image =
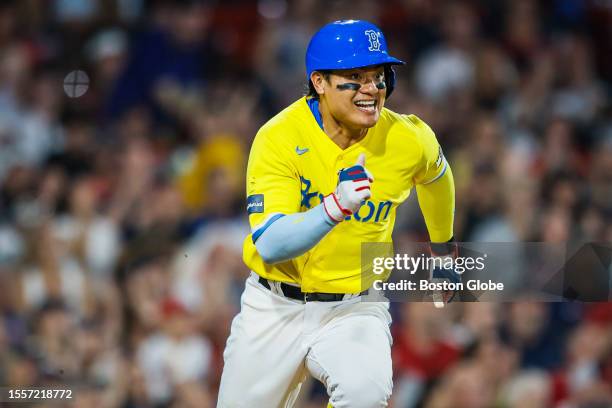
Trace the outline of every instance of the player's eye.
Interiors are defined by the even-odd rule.
[[[351,81],[352,80],[356,80],[356,81],[360,80],[360,74],[358,73],[354,73],[350,74],[350,76]]]

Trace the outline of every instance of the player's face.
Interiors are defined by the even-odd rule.
[[[378,120],[385,101],[386,89],[383,66],[376,67],[334,71],[329,75],[329,87],[326,88],[324,97],[330,111],[337,121],[354,128],[369,128],[375,125]]]

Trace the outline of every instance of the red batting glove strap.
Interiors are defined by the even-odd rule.
[[[353,214],[349,210],[342,207],[339,202],[334,192],[324,197],[323,202],[324,208],[327,214],[331,220],[337,223],[343,221],[345,216]]]

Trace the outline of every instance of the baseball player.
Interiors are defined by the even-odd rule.
[[[386,407],[392,391],[390,315],[387,302],[362,302],[361,242],[390,242],[397,208],[415,185],[434,251],[445,256],[452,248],[454,200],[453,176],[432,130],[416,116],[398,114],[383,107],[393,90],[395,75],[392,66],[405,63],[388,54],[386,40],[379,28],[366,21],[344,20],[327,24],[312,36],[305,59],[310,93],[276,115],[260,129],[252,145],[247,170],[247,206],[252,232],[244,242],[244,261],[252,271],[241,299],[241,312],[234,318],[224,354],[225,363],[218,398],[218,407],[252,408],[291,407],[308,373],[325,385],[333,408]]]

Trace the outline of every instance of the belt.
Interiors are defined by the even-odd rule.
[[[282,295],[288,298],[308,302],[316,301],[323,302],[333,302],[351,299],[368,293],[367,290],[357,294],[327,293],[306,293],[302,292],[300,287],[293,286],[282,282],[270,281],[258,275],[258,282],[267,289],[272,291],[272,285],[279,289]]]

